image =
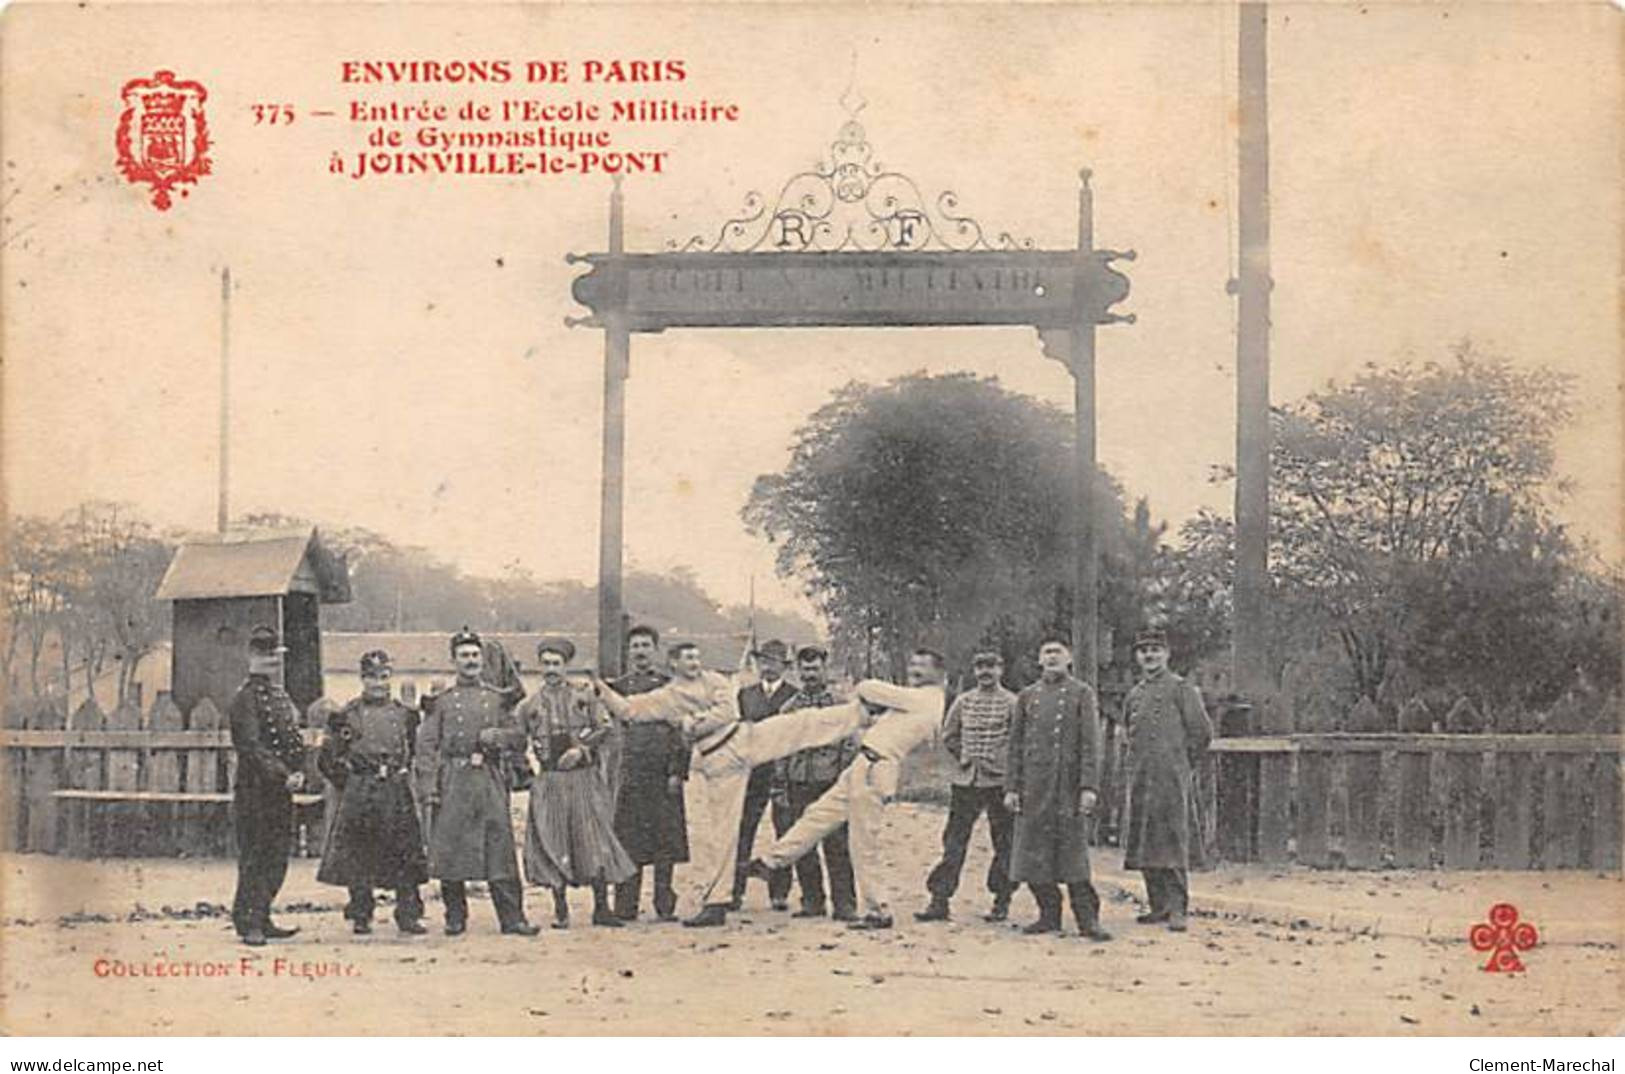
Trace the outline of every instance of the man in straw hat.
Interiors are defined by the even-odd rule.
[[[778,781],[777,762],[762,764],[753,769],[747,783],[736,852],[736,866],[730,909],[741,908],[746,885],[743,865],[751,856],[760,822],[771,803],[774,834],[781,834],[791,823],[785,789]],[[777,716],[796,693],[796,688],[783,677],[789,658],[788,646],[781,640],[771,639],[749,653],[756,664],[759,681],[738,691],[738,705],[741,719],[754,723]],[[790,871],[783,870],[768,881],[770,904],[774,910],[785,910],[791,883]]]
[[[385,650],[370,650],[359,658],[362,694],[331,716],[318,759],[322,772],[342,792],[337,815],[317,876],[318,881],[346,887],[350,897],[344,913],[358,936],[370,933],[375,904],[374,889],[380,887],[395,891],[394,919],[401,934],[420,935],[427,931],[421,923],[424,909],[418,887],[428,880],[427,862],[410,779],[420,715],[391,696],[392,660]]]
[[[1143,677],[1125,699],[1124,718],[1128,731],[1127,781],[1128,801],[1124,830],[1125,868],[1142,870],[1150,909],[1136,919],[1145,924],[1165,923],[1171,931],[1185,931],[1187,924],[1192,772],[1211,743],[1213,729],[1198,689],[1168,669],[1169,647],[1164,631],[1149,628],[1136,634],[1133,651]]]

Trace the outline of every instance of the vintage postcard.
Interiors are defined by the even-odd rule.
[[[0,263],[6,595],[0,738],[0,1019],[22,1035],[1610,1035],[1625,1029],[1621,957],[1621,11],[1608,3],[1353,3],[721,4],[13,3],[0,14]]]

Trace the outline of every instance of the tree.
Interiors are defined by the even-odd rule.
[[[1596,647],[1597,630],[1566,643],[1584,590],[1598,619],[1611,607],[1599,592],[1552,510],[1566,489],[1553,475],[1553,437],[1571,416],[1569,379],[1544,369],[1520,370],[1461,344],[1447,363],[1370,367],[1347,385],[1333,384],[1273,413],[1274,446],[1271,480],[1271,636],[1277,668],[1330,635],[1344,652],[1357,694],[1373,697],[1398,670],[1481,701],[1549,702],[1582,665],[1593,678],[1618,681],[1618,636],[1615,630],[1611,659]],[[1207,513],[1185,525],[1180,548],[1169,555],[1162,580],[1183,628],[1215,650],[1226,646],[1234,536],[1228,520]],[[1220,480],[1234,476],[1228,467],[1216,471]]]
[[[51,635],[58,625],[67,601],[66,588],[62,559],[62,540],[59,527],[50,520],[24,516],[14,521],[7,538],[7,646],[5,656],[6,681],[9,689],[13,682],[13,661],[19,639],[28,645],[30,694],[41,695],[40,664]]]
[[[975,644],[997,644],[1010,662],[1029,657],[1040,631],[1068,629],[1071,618],[1073,461],[1071,416],[1052,406],[1006,390],[995,380],[961,373],[938,376],[915,373],[878,386],[850,382],[800,428],[786,470],[758,477],[742,514],[749,530],[776,543],[779,574],[798,578],[846,651],[898,670],[909,646],[925,640],[961,657]],[[1103,520],[1098,526],[1108,558],[1131,555],[1120,490],[1104,473],[1096,475]],[[1114,602],[1103,585],[1103,621],[1121,638],[1137,619],[1138,596],[1128,585]],[[1108,568],[1101,576],[1113,580],[1120,573]]]
[[[73,612],[67,637],[78,641],[88,696],[95,698],[95,682],[111,653],[119,660],[116,702],[128,699],[140,662],[163,637],[166,619],[162,605],[153,596],[173,554],[173,546],[153,534],[150,526],[126,505],[98,501],[86,503],[64,517],[61,528],[64,553],[72,565],[68,604]]]

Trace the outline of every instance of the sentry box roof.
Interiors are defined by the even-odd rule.
[[[169,601],[283,595],[294,592],[314,593],[322,603],[346,603],[351,597],[347,564],[323,545],[314,527],[291,530],[242,530],[190,540],[179,547],[155,594],[158,599]]]

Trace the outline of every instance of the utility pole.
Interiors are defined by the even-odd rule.
[[[623,317],[611,314],[605,321],[604,403],[602,449],[602,480],[598,598],[598,672],[607,679],[617,676],[622,672],[623,559],[625,415],[625,395],[629,364],[630,333]],[[615,176],[610,200],[608,250],[617,265],[624,254],[624,206],[620,175]]]
[[[228,265],[221,272],[221,301],[220,379],[218,448],[217,533],[225,534],[229,524],[229,407],[230,401],[229,348],[231,279]]]
[[[1238,235],[1239,243],[1237,337],[1235,540],[1235,590],[1233,632],[1233,689],[1256,705],[1271,686],[1272,672],[1267,633],[1269,510],[1271,439],[1269,404],[1270,339],[1269,161],[1268,138],[1267,2],[1240,4],[1238,36],[1239,133],[1238,138]]]

